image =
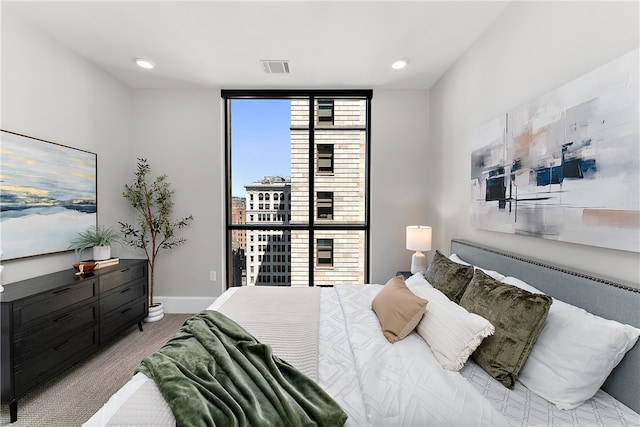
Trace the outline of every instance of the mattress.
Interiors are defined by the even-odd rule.
[[[427,419],[438,420],[437,424],[462,424],[467,420],[461,410],[468,407],[474,424],[522,426],[581,426],[585,425],[622,426],[640,425],[640,416],[602,391],[578,408],[568,411],[560,410],[519,383],[510,391],[469,360],[460,373],[445,371],[440,368],[429,348],[419,335],[413,333],[403,341],[390,346],[382,336],[377,319],[370,309],[371,300],[380,289],[380,285],[346,285],[321,289],[318,372],[318,382],[342,407],[349,416],[346,426],[382,425],[416,425]],[[175,426],[175,420],[153,381],[141,374],[137,374],[119,391],[84,426]],[[229,289],[209,309],[218,309],[232,296],[236,289]],[[425,371],[421,366],[425,363],[436,366]]]

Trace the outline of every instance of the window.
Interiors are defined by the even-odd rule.
[[[333,144],[317,144],[317,172],[320,174],[328,174],[333,173],[333,157],[334,155]]]
[[[333,267],[333,239],[317,239],[317,262],[318,266],[323,267]]]
[[[240,283],[235,277],[246,277],[249,285],[303,286],[323,286],[335,284],[335,277],[341,277],[341,283],[368,284],[369,226],[369,110],[372,91],[290,90],[257,91],[253,90],[222,90],[222,96],[225,101],[226,241],[227,283],[231,286]],[[233,215],[230,203],[232,199],[252,201],[244,216]],[[235,238],[239,231],[250,237],[244,243]],[[245,223],[236,219],[243,217],[249,220]]]
[[[318,102],[318,125],[334,125],[334,101],[331,99],[320,99],[316,102]]]
[[[317,218],[320,219],[329,220],[333,219],[333,192],[317,192]]]

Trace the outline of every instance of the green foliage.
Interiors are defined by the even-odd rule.
[[[123,240],[121,234],[112,227],[106,227],[96,226],[79,233],[76,239],[72,241],[69,247],[75,250],[78,260],[84,250],[95,246],[110,246],[114,243],[119,243]]]
[[[166,174],[161,175],[148,183],[148,176],[150,169],[146,159],[139,158],[133,184],[125,186],[124,197],[136,211],[138,216],[136,224],[120,222],[122,232],[126,243],[135,248],[143,249],[148,259],[150,270],[150,305],[153,305],[154,274],[157,257],[159,252],[164,249],[171,249],[185,243],[187,239],[176,236],[177,231],[190,225],[193,215],[174,221],[170,220],[174,205],[171,199],[174,192],[170,187]]]

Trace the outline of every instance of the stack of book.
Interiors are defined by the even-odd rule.
[[[119,258],[115,257],[116,258],[112,258],[105,260],[97,261],[96,260],[94,269],[98,269],[116,265],[119,263]]]

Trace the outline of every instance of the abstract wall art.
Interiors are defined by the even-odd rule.
[[[471,160],[471,223],[478,228],[636,252],[640,252],[640,160],[639,55],[636,49],[605,65],[478,127],[474,133]]]
[[[96,225],[97,217],[96,154],[6,131],[0,131],[0,239],[3,254],[3,261],[51,253],[68,251],[71,241],[75,239],[78,233]]]

